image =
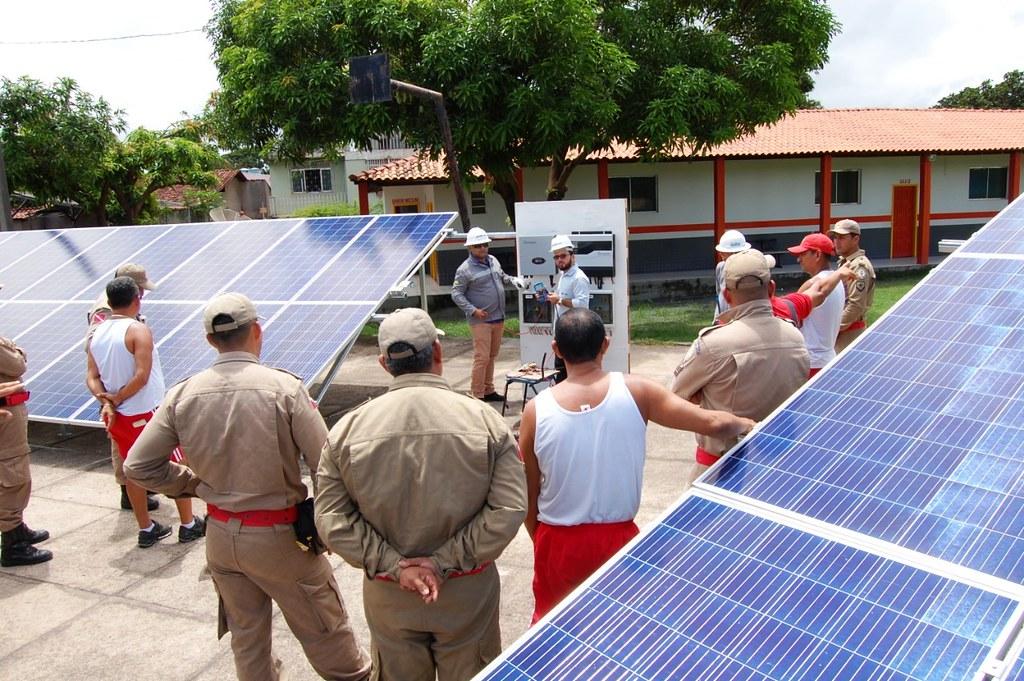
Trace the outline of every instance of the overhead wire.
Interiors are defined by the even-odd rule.
[[[161,37],[181,35],[201,32],[205,29],[200,28],[166,32],[137,34],[96,38],[69,39],[57,40],[23,41],[4,41],[0,40],[0,46],[22,46],[49,45],[106,42],[137,39],[144,38]]]

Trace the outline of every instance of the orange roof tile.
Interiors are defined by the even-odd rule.
[[[690,146],[682,145],[665,156],[668,160],[720,157],[728,158],[758,158],[832,155],[892,155],[926,153],[984,153],[1024,149],[1024,110],[920,109],[823,109],[819,110],[802,110],[771,125],[761,126],[752,134],[696,154]],[[447,173],[441,161],[423,161],[413,156],[350,176],[354,182],[371,182],[379,184],[438,183],[447,181]],[[634,145],[613,143],[611,149],[590,153],[586,160],[633,161],[641,157]],[[477,169],[473,170],[480,179],[484,175]]]
[[[417,154],[401,159],[351,175],[350,179],[354,182],[370,182],[378,184],[436,183],[448,182],[448,176],[443,157],[437,160],[431,159],[425,154]],[[479,168],[475,167],[471,171],[475,179],[484,180],[484,174]]]

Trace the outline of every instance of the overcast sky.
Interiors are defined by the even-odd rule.
[[[124,110],[130,126],[164,127],[186,114],[199,113],[216,84],[216,71],[211,60],[211,48],[203,32],[116,41],[63,44],[10,44],[89,39],[201,29],[211,17],[209,0],[178,0],[159,3],[148,0],[32,0],[3,3],[0,37],[0,76],[11,78],[27,75],[48,82],[62,75],[74,78],[85,90]],[[829,64],[815,76],[817,86],[812,95],[827,107],[928,107],[944,95],[987,79],[1000,80],[1005,72],[1024,67],[1024,3],[1019,0],[835,0],[829,3],[842,25],[842,33],[832,41]]]

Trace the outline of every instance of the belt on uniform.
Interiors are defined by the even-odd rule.
[[[452,572],[446,575],[446,579],[451,579],[474,575],[480,573],[489,567],[493,561],[486,561],[478,567],[468,571],[461,571]],[[375,575],[375,579],[383,581],[396,582],[394,578],[387,574],[381,574]]]
[[[860,320],[852,323],[844,330],[839,333],[849,332],[866,328],[866,320]]]
[[[223,522],[228,522],[233,519],[239,519],[242,525],[266,527],[281,524],[291,524],[295,522],[298,516],[298,511],[295,506],[276,510],[254,510],[237,512],[227,511],[209,503],[207,507],[209,516]]]

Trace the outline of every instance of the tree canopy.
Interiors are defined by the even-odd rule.
[[[548,198],[562,198],[575,165],[590,152],[608,148],[613,140],[635,144],[647,158],[655,158],[682,142],[700,148],[732,139],[801,106],[812,83],[810,74],[825,64],[827,44],[838,27],[823,0],[691,0],[408,0],[221,0],[210,28],[221,87],[216,108],[222,146],[259,145],[279,156],[299,158],[312,152],[328,153],[349,142],[365,145],[375,137],[399,132],[414,146],[440,154],[440,133],[430,104],[400,94],[387,105],[357,105],[348,100],[347,60],[354,55],[388,52],[394,78],[443,92],[462,171],[479,165],[512,214],[514,168],[550,163]]]
[[[993,84],[991,80],[986,80],[976,87],[968,87],[940,99],[935,108],[967,108],[990,109],[1019,109],[1024,108],[1024,70],[1014,70],[1005,74],[1003,81]]]
[[[8,184],[11,189],[30,192],[43,204],[75,200],[87,210],[93,210],[100,195],[103,182],[102,159],[124,128],[122,112],[112,109],[106,101],[81,91],[72,79],[60,79],[50,87],[29,78],[0,80],[0,144],[4,145]]]
[[[156,189],[177,184],[188,184],[201,188],[213,187],[216,178],[210,171],[221,164],[214,147],[176,134],[138,128],[121,139],[125,126],[122,112],[112,109],[106,101],[80,90],[72,79],[60,79],[51,86],[25,77],[15,80],[0,80],[0,141],[4,146],[9,186],[11,190],[31,193],[42,205],[67,201],[77,203],[85,213],[95,216],[100,225],[112,220],[126,225],[148,220],[155,207],[152,197]]]

